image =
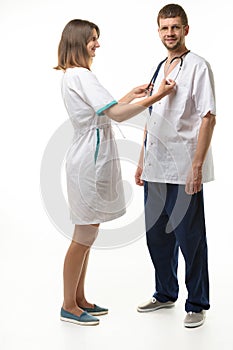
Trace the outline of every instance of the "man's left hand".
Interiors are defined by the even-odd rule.
[[[188,175],[185,188],[185,192],[190,195],[194,194],[200,191],[201,191],[202,185],[202,167],[193,165],[191,170]]]

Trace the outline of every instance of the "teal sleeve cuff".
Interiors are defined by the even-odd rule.
[[[103,112],[104,111],[110,107],[118,103],[115,99],[114,101],[111,102],[105,106],[100,109],[96,112],[99,117]]]

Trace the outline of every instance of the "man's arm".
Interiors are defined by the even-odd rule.
[[[215,116],[208,112],[206,116],[203,118],[199,133],[197,146],[196,150],[192,164],[192,168],[187,178],[186,185],[185,189],[186,193],[191,195],[200,191],[202,183],[202,169],[205,158],[212,139],[213,132],[216,122]]]
[[[144,184],[143,180],[141,180],[141,176],[143,169],[144,150],[144,144],[146,136],[147,130],[145,126],[144,133],[143,142],[139,158],[138,164],[135,175],[135,181],[136,185],[143,186]]]

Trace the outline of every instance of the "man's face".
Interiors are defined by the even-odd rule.
[[[189,27],[187,24],[186,26],[182,25],[181,19],[180,17],[176,17],[174,18],[170,18],[162,19],[162,17],[159,21],[159,26],[158,30],[160,38],[162,42],[168,50],[173,51],[179,50],[184,44],[185,42],[185,37],[188,33]]]

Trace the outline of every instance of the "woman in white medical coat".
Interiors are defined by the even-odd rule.
[[[121,170],[116,145],[111,126],[111,119],[120,122],[128,119],[138,114],[167,94],[171,93],[175,84],[173,81],[163,81],[157,93],[148,97],[147,85],[143,85],[133,89],[117,102],[100,83],[90,68],[96,49],[100,46],[98,40],[100,32],[98,26],[86,20],[75,19],[69,22],[64,28],[58,48],[58,64],[56,68],[64,72],[62,79],[62,95],[66,108],[74,129],[73,141],[67,154],[66,165],[68,198],[70,210],[70,216],[75,227],[73,237],[64,261],[64,300],[60,316],[61,320],[84,325],[98,325],[99,320],[96,316],[108,313],[108,309],[100,307],[87,301],[84,290],[84,284],[90,249],[97,235],[99,224],[122,216],[125,212],[124,194],[121,177]],[[142,97],[146,97],[134,103],[129,102]]]

